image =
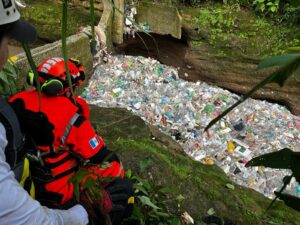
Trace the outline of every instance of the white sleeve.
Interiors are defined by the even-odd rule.
[[[23,225],[27,224],[34,225],[84,225],[88,224],[88,216],[86,210],[81,205],[77,205],[68,210],[55,210],[44,207],[30,197],[26,191],[19,185],[18,181],[15,180],[14,175],[10,168],[10,166],[6,163],[5,158],[4,150],[7,144],[5,129],[0,122],[0,225]]]

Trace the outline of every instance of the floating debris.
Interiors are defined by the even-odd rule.
[[[256,190],[271,198],[274,197],[273,191],[281,187],[283,177],[291,174],[291,170],[281,170],[258,167],[246,168],[245,165],[250,159],[263,154],[279,150],[286,147],[295,150],[300,150],[300,118],[291,114],[285,107],[265,101],[249,99],[235,109],[206,133],[204,129],[210,121],[239,99],[239,96],[221,88],[209,85],[203,82],[189,82],[179,78],[177,69],[161,64],[157,60],[149,58],[128,56],[110,56],[107,64],[103,64],[98,66],[89,82],[88,86],[82,95],[89,103],[98,105],[102,107],[121,107],[126,108],[142,118],[146,122],[158,127],[162,132],[169,135],[176,141],[181,144],[187,154],[191,157],[203,163],[211,165],[216,164],[236,183]],[[295,180],[287,188],[287,192],[294,194],[299,193],[299,187]]]

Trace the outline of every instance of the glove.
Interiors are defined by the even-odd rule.
[[[112,203],[112,208],[109,214],[110,216],[111,221],[113,225],[120,225],[124,219],[129,217],[131,214],[133,210],[134,197],[133,196],[134,191],[133,190],[133,185],[131,181],[126,179],[118,178],[104,187],[105,191],[108,193]]]
[[[133,191],[132,184],[130,181],[123,179],[117,179],[107,184],[103,185],[103,189],[101,197],[95,200],[92,199],[89,191],[87,190],[81,195],[80,199],[80,203],[87,211],[90,217],[91,221],[93,221],[97,224],[102,224],[106,219],[105,217],[109,214],[110,219],[113,225],[120,225],[124,218],[126,218],[130,216],[133,209],[133,204],[129,204],[128,200],[129,198],[132,200]],[[99,205],[102,206],[102,211],[99,211]],[[129,203],[133,203],[132,201]]]

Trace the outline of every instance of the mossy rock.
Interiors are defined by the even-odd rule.
[[[238,59],[244,58],[261,59],[267,56],[282,53],[289,47],[300,44],[299,26],[288,24],[279,24],[274,20],[257,16],[252,10],[243,8],[237,4],[227,5],[214,3],[212,4],[204,4],[200,7],[196,8],[191,8],[185,7],[180,9],[180,13],[183,19],[183,28],[188,34],[189,39],[193,41],[203,41],[209,43],[219,55],[231,57]]]
[[[91,121],[110,148],[117,152],[120,157],[125,169],[130,169],[137,175],[147,179],[153,179],[157,185],[167,186],[171,186],[177,189],[173,197],[181,194],[185,198],[182,205],[182,210],[187,211],[197,221],[201,221],[202,217],[207,216],[207,212],[211,207],[216,211],[215,215],[225,218],[229,218],[238,224],[257,224],[261,225],[272,224],[300,224],[300,213],[286,206],[280,201],[276,202],[274,206],[264,218],[260,217],[272,200],[266,198],[258,192],[235,184],[225,175],[223,171],[216,166],[212,166],[204,165],[188,157],[180,146],[169,137],[158,131],[156,128],[147,126],[143,120],[124,109],[114,108],[100,108],[91,104]],[[146,159],[151,159],[152,163],[145,171],[141,172],[140,167],[140,162]],[[170,208],[176,215],[175,201],[169,200]],[[235,186],[234,190],[227,188],[226,184],[232,184]]]
[[[52,42],[61,39],[62,8],[62,4],[49,0],[32,0],[27,2],[27,7],[21,11],[21,14],[24,19],[28,21],[36,27],[38,33],[38,37],[43,40],[48,42]],[[69,36],[78,32],[79,32],[81,27],[90,26],[90,11],[83,7],[76,7],[68,6],[68,21],[67,36]],[[97,10],[95,13],[95,23],[97,24],[101,18],[102,12]]]

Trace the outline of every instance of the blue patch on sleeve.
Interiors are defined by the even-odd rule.
[[[94,149],[100,144],[97,138],[97,136],[96,136],[90,140],[89,143],[92,148],[93,149]]]

